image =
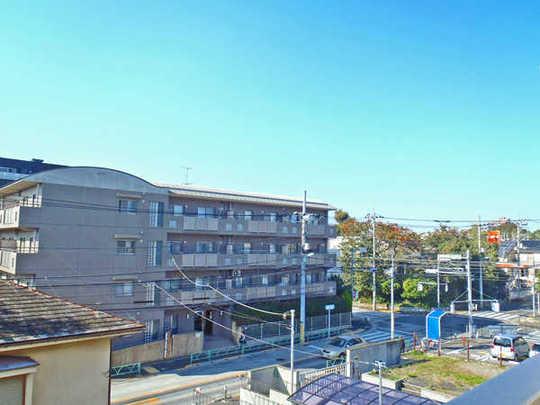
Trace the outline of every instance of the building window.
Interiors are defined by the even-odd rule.
[[[249,254],[250,252],[251,254],[251,244],[250,242],[247,242],[243,243],[243,253]]]
[[[196,244],[196,253],[215,253],[215,246],[214,242],[208,241],[197,241]]]
[[[134,282],[131,281],[122,283],[115,285],[115,294],[117,297],[121,297],[132,296],[133,294],[133,283]]]
[[[126,213],[135,214],[137,211],[138,205],[138,201],[133,199],[119,199],[118,202],[118,211],[122,213]]]
[[[198,207],[197,210],[197,216],[200,217],[214,217],[215,215],[215,209],[212,207]]]
[[[244,219],[247,220],[252,220],[252,211],[248,210],[247,210],[245,211],[244,212]]]
[[[172,207],[172,215],[175,216],[179,216],[183,215],[184,211],[184,207],[183,205],[175,204]]]
[[[272,243],[268,245],[269,253],[276,253],[276,245],[273,243]]]
[[[172,255],[177,255],[182,253],[183,249],[183,242],[177,241],[169,241],[168,243],[169,249],[169,253]]]
[[[135,240],[117,240],[117,254],[124,255],[131,255],[135,254]]]
[[[276,213],[270,213],[269,216],[269,221],[272,222],[276,222],[277,218],[277,217]]]
[[[149,218],[150,226],[156,227],[160,227],[163,226],[164,203],[163,202],[151,201],[149,204]]]
[[[156,267],[157,266],[161,266],[162,262],[162,248],[163,242],[161,241],[150,241],[148,247],[147,261],[147,265],[150,266]]]

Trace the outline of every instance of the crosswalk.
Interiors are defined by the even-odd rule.
[[[359,336],[363,338],[368,342],[378,342],[388,340],[391,338],[390,331],[386,330],[375,329],[371,329],[367,331],[359,334]],[[411,333],[403,332],[395,332],[395,337],[403,337],[408,345],[412,344],[413,336]]]
[[[486,318],[498,320],[503,321],[508,321],[519,318],[519,314],[518,314],[514,312],[504,312],[484,311],[480,311],[476,312],[473,312],[473,316],[476,317]]]

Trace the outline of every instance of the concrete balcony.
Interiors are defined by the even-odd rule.
[[[275,285],[273,286],[263,286],[222,289],[221,292],[241,302],[269,300],[270,299],[285,299],[298,296],[300,292],[300,285]],[[208,288],[201,288],[199,289],[171,292],[174,297],[185,304],[192,305],[204,303],[220,304],[221,303],[230,303],[231,301],[220,294]],[[306,287],[306,292],[308,296],[332,296],[336,294],[336,283],[333,281],[324,281],[324,282],[308,284]],[[162,291],[159,303],[169,306],[179,305],[172,298]]]
[[[241,235],[250,235],[296,237],[300,237],[301,225],[297,223],[254,220],[239,219],[232,217],[222,218],[187,216],[178,216],[168,215],[165,224],[169,232],[190,233],[199,233]],[[333,237],[337,234],[335,226],[326,224],[308,224],[307,229],[308,236],[324,238]]]
[[[1,249],[0,247],[0,271],[9,273],[10,274],[16,274],[17,252],[13,250]]]
[[[4,204],[0,210],[0,230],[16,229],[20,229],[31,228],[29,227],[25,227],[26,220],[34,218],[29,218],[29,214],[32,209],[39,207],[41,207],[41,199],[35,199],[33,200],[22,200],[15,203]]]
[[[299,266],[301,263],[301,255],[297,254],[257,253],[231,254],[205,253],[181,253],[173,255],[178,266],[193,268],[197,267],[206,268],[236,266],[272,267],[277,268],[291,266]],[[323,253],[317,253],[307,258],[307,266],[330,267],[335,267],[336,261],[335,254]],[[170,258],[169,266],[174,267],[174,262]]]

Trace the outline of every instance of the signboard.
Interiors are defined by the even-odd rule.
[[[375,267],[371,267],[370,271],[371,269],[371,272],[376,272],[377,268]]]
[[[329,311],[333,310],[335,309],[335,305],[333,304],[327,304],[325,307],[326,310]]]
[[[501,232],[498,230],[494,230],[496,231],[488,231],[487,234],[487,242],[490,244],[500,244],[501,236]]]
[[[442,262],[447,261],[457,260],[461,260],[462,259],[462,255],[458,254],[439,254],[438,256],[438,260]]]
[[[433,269],[425,269],[425,273],[428,274],[437,274],[438,270],[439,269],[435,268]]]

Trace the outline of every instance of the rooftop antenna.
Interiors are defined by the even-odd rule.
[[[185,185],[189,185],[189,174],[191,169],[192,171],[192,167],[182,166],[182,167],[185,171],[185,180],[183,184]]]

